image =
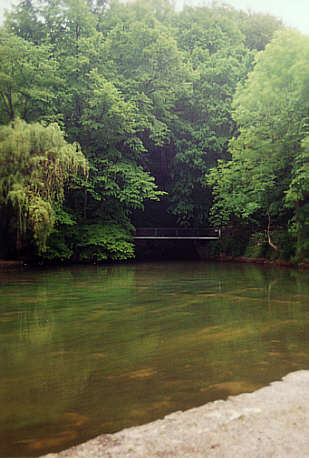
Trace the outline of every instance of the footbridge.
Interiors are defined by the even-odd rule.
[[[153,227],[137,227],[133,239],[174,239],[209,240],[216,240],[221,238],[221,230],[207,227],[203,228],[187,228],[171,227],[165,228],[161,227],[157,228]]]

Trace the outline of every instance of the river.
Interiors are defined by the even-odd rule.
[[[242,392],[252,391],[297,369],[309,369],[309,273],[285,268],[240,264],[187,261],[175,262],[140,263],[114,266],[80,266],[0,272],[0,456],[35,456],[63,449],[105,432],[114,432],[126,427],[152,421],[174,411],[186,409]]]

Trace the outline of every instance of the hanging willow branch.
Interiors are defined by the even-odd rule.
[[[65,188],[79,172],[88,175],[88,164],[78,144],[70,144],[65,141],[63,133],[57,124],[52,124],[48,126],[39,123],[29,124],[17,118],[11,125],[0,127],[0,205],[11,205],[16,213],[17,226],[16,249],[20,250],[22,235],[25,231],[30,229],[39,251],[44,251],[47,238],[53,228],[55,220],[54,205],[63,203]]]

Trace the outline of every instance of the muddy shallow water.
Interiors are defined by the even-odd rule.
[[[48,454],[45,458],[98,458],[102,457],[117,458],[160,458],[164,457],[201,458],[209,457],[224,458],[259,458],[263,457],[282,458],[297,458],[309,456],[309,371],[302,370],[288,374],[284,378],[254,392],[230,397],[225,401],[219,400],[182,412],[178,411],[167,416],[163,419],[140,426],[128,428],[112,435],[106,434],[56,454]]]

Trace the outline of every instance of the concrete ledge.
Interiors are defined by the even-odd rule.
[[[289,374],[281,380],[254,392],[231,397],[224,401],[220,400],[183,412],[176,412],[167,416],[163,419],[142,426],[125,429],[113,435],[103,435],[87,442],[57,454],[49,454],[47,458],[64,457],[82,457],[87,458],[102,457],[106,458],[115,457],[145,458],[156,457],[206,458],[211,457],[245,458],[289,457],[302,458],[309,457],[309,371],[304,370]]]

